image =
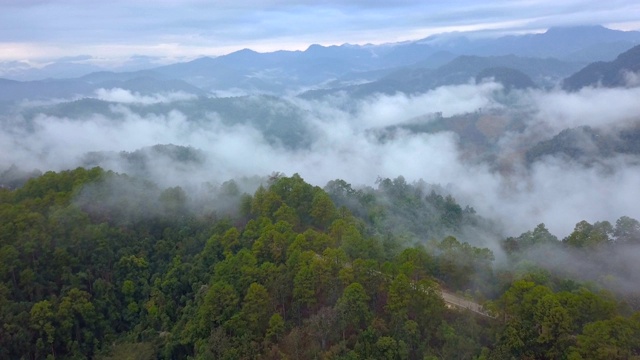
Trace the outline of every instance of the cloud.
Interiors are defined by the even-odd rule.
[[[356,186],[375,186],[376,179],[402,176],[409,182],[421,180],[447,188],[462,206],[471,205],[480,216],[498,222],[504,233],[488,234],[473,232],[468,236],[478,239],[476,243],[496,250],[503,237],[516,236],[542,223],[559,238],[568,236],[580,220],[615,222],[621,215],[640,219],[637,196],[640,179],[640,162],[637,155],[615,155],[588,166],[561,156],[547,156],[531,164],[517,163],[510,172],[497,172],[491,162],[463,156],[461,140],[451,131],[432,134],[399,131],[382,140],[374,130],[404,123],[420,115],[442,112],[445,117],[474,112],[478,109],[511,112],[500,101],[500,84],[484,83],[442,87],[420,95],[374,96],[344,107],[348,99],[337,97],[322,101],[287,100],[300,109],[312,135],[309,147],[292,149],[266,139],[262,132],[247,124],[232,122],[213,112],[195,120],[179,110],[179,102],[190,104],[192,98],[181,93],[142,95],[119,89],[102,89],[95,96],[113,102],[109,114],[95,114],[73,118],[41,114],[26,120],[19,114],[0,119],[0,174],[13,163],[24,170],[61,170],[83,165],[89,152],[100,152],[102,166],[121,172],[137,171],[155,182],[162,188],[179,185],[186,190],[192,206],[203,210],[234,211],[233,197],[222,201],[220,184],[227,180],[240,178],[243,191],[252,192],[263,177],[275,172],[297,173],[314,185],[324,186],[328,181],[340,178]],[[640,124],[639,89],[588,89],[569,94],[559,90],[530,90],[512,93],[518,116],[522,116],[527,129],[502,133],[495,148],[500,156],[507,157],[566,128],[587,125],[607,131]],[[539,248],[527,253],[527,257],[545,268],[582,279],[595,281],[617,291],[632,289],[637,262],[638,246],[620,250],[590,253],[598,259],[615,257],[615,261],[599,261],[614,266],[606,268],[568,252],[555,249]],[[116,181],[109,184],[116,193],[101,206],[113,210],[137,194],[155,208],[146,215],[162,214],[161,207],[155,202],[157,189],[137,188]],[[152,147],[137,153],[135,159],[145,158],[144,169],[132,168],[141,164],[126,162],[127,154],[158,144],[173,144],[198,149],[194,161],[181,161]],[[89,187],[75,200],[85,206],[97,206]],[[130,212],[116,212],[128,220]],[[26,110],[39,104],[23,103]],[[427,116],[420,121],[433,121]]]
[[[104,101],[127,104],[134,104],[149,105],[161,103],[169,103],[177,101],[185,101],[197,98],[198,96],[181,91],[155,94],[150,96],[141,95],[140,93],[120,88],[114,88],[108,89],[100,88],[95,91],[96,98]]]
[[[441,87],[416,96],[408,96],[402,93],[390,96],[377,95],[373,98],[359,104],[358,119],[361,126],[370,128],[378,126],[385,126],[394,125],[422,115],[437,112],[446,117],[472,112],[484,108],[501,107],[492,98],[492,94],[503,87],[499,84],[490,82],[481,85],[470,84]]]
[[[418,96],[377,96],[360,101],[348,110],[341,110],[339,98],[321,102],[291,99],[292,103],[304,110],[303,122],[309,126],[312,140],[307,148],[297,149],[286,148],[266,139],[263,133],[246,124],[231,125],[217,114],[208,114],[205,118],[191,119],[178,110],[154,110],[153,103],[182,100],[190,101],[177,95],[161,94],[146,96],[115,89],[99,92],[97,96],[120,103],[111,107],[111,116],[95,115],[72,118],[39,115],[34,118],[29,128],[4,124],[0,136],[0,170],[16,163],[26,169],[59,170],[78,166],[86,153],[94,151],[127,152],[158,144],[174,144],[201,149],[205,155],[204,163],[180,165],[167,158],[152,159],[149,165],[150,177],[162,186],[184,185],[193,187],[204,182],[220,183],[231,178],[256,175],[264,176],[276,171],[291,175],[296,172],[313,184],[323,186],[330,180],[341,178],[355,185],[373,185],[377,178],[404,176],[409,182],[421,179],[429,183],[448,186],[462,205],[471,205],[482,215],[502,222],[508,235],[517,235],[542,222],[554,233],[561,237],[567,235],[578,221],[614,220],[623,215],[640,218],[640,212],[634,198],[640,178],[640,165],[635,156],[617,156],[604,159],[598,164],[587,166],[558,157],[546,157],[530,166],[516,165],[510,173],[497,172],[489,162],[466,159],[462,156],[460,140],[455,134],[447,132],[430,134],[400,131],[382,141],[372,129],[402,123],[418,115],[439,112],[451,117],[480,109],[499,109],[503,106],[494,99],[498,84],[446,86]],[[519,103],[530,116],[525,120],[528,131],[503,133],[497,151],[506,157],[521,147],[550,137],[566,127],[589,125],[606,129],[625,126],[640,113],[637,105],[638,89],[589,89],[570,94],[559,91],[527,91],[519,93]],[[115,157],[104,165],[118,171],[128,169]],[[147,104],[148,111],[133,110],[132,104]],[[17,116],[12,123],[21,123]]]
[[[575,93],[568,93],[560,91],[545,92],[541,91],[535,91],[531,93],[534,107],[538,110],[536,121],[543,123],[558,131],[568,127],[575,127],[583,125],[598,127],[624,123],[640,119],[640,104],[637,100],[640,96],[640,88],[628,89],[618,88],[606,89],[586,87]]]
[[[168,57],[195,56],[199,54],[218,55],[245,48],[265,51],[305,49],[309,44],[378,43],[417,39],[442,32],[485,30],[489,29],[510,31],[537,30],[560,25],[595,24],[616,24],[620,27],[630,22],[637,23],[636,15],[640,10],[639,5],[629,0],[598,3],[583,1],[565,1],[561,2],[544,0],[522,2],[504,1],[475,2],[467,0],[443,3],[408,0],[392,2],[384,1],[337,1],[322,2],[277,0],[265,1],[210,1],[188,0],[91,2],[72,0],[59,1],[5,1],[0,4],[0,46],[2,57],[15,59],[39,57],[89,54],[98,57],[114,57],[138,54],[159,55]],[[37,48],[49,48],[46,52]],[[37,50],[30,53],[24,49]]]
[[[625,71],[623,74],[626,86],[631,87],[636,87],[640,86],[640,72]]]

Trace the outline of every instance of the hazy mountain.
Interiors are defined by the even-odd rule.
[[[618,54],[622,53],[628,50],[632,47],[629,42],[621,41],[619,42],[612,42],[590,46],[574,52],[563,58],[569,61],[589,63],[599,61],[614,61]]]
[[[640,44],[619,55],[614,61],[608,62],[597,62],[590,64],[581,70],[564,80],[563,84],[563,88],[571,91],[575,91],[587,86],[620,87],[628,86],[632,87],[640,85]]]
[[[63,79],[64,78],[73,78],[85,75],[89,73],[103,70],[103,68],[90,62],[92,58],[89,56],[84,55],[80,56],[64,57],[43,65],[35,66],[25,61],[0,62],[0,76],[10,78],[15,80],[28,81],[39,80],[51,78]]]
[[[576,26],[574,27],[553,27],[543,33],[537,34],[511,35],[498,37],[492,37],[488,34],[476,33],[448,33],[435,35],[419,40],[378,47],[374,48],[379,54],[386,66],[400,66],[420,61],[433,54],[440,52],[446,52],[462,55],[494,56],[511,55],[542,58],[553,57],[567,61],[588,63],[594,61],[611,59],[611,54],[626,50],[640,43],[640,31],[622,31],[609,29],[602,26]]]
[[[41,99],[66,98],[91,93],[96,87],[89,83],[76,79],[63,79],[55,80],[53,79],[24,82],[4,79],[0,79],[0,101],[18,101],[26,99]]]
[[[99,72],[78,78],[66,79],[52,79],[33,81],[20,81],[0,79],[0,101],[40,100],[45,99],[65,99],[93,95],[99,89],[110,89],[117,88],[141,94],[153,94],[179,91],[196,95],[204,95],[204,91],[182,80],[157,78],[152,72],[130,73],[121,73]]]
[[[104,63],[104,59],[97,59],[87,55],[65,57],[57,59],[45,64],[39,64],[35,65],[25,61],[8,61],[0,62],[0,77],[8,78],[13,80],[26,81],[30,81],[46,79],[57,79],[81,77],[96,72],[106,71],[111,72],[133,72],[152,68],[157,66],[163,59],[156,57],[139,55],[133,56],[119,63]]]
[[[272,144],[279,145],[289,148],[295,148],[302,147],[308,144],[310,136],[310,129],[304,121],[303,110],[286,100],[270,96],[254,96],[217,98],[207,97],[199,97],[179,98],[175,101],[160,99],[152,103],[135,100],[126,103],[127,111],[123,112],[121,108],[113,106],[119,102],[93,98],[86,98],[51,105],[37,106],[21,112],[27,124],[38,115],[44,115],[59,118],[67,118],[90,122],[98,115],[107,119],[111,119],[116,123],[125,119],[133,113],[143,118],[151,117],[176,111],[185,117],[190,124],[197,128],[208,128],[216,122],[228,127],[246,125],[258,130],[265,139]]]
[[[281,93],[285,91],[303,89],[311,86],[344,84],[345,82],[331,83],[336,80],[359,73],[374,74],[379,70],[410,66],[425,68],[436,68],[452,60],[459,55],[498,56],[515,55],[519,57],[538,58],[555,57],[581,66],[592,61],[610,58],[612,51],[625,50],[640,42],[640,32],[611,30],[600,26],[553,28],[542,34],[517,35],[489,38],[465,34],[452,34],[438,35],[415,41],[378,45],[352,45],[330,46],[312,45],[304,51],[279,51],[268,53],[260,53],[246,49],[215,58],[204,57],[188,62],[159,67],[154,70],[164,75],[179,78],[208,90],[230,90],[235,89],[251,92]],[[573,66],[551,76],[562,77],[576,70],[580,66]],[[532,77],[534,81],[540,83],[541,79],[519,67],[513,67]],[[357,79],[371,81],[371,76]],[[508,64],[497,64],[496,66],[512,66]]]
[[[115,67],[117,71],[151,69],[155,74],[155,78],[176,78],[206,90],[248,93],[257,92],[277,94],[313,88],[322,88],[345,85],[349,82],[341,79],[351,77],[352,83],[379,80],[391,69],[408,66],[432,69],[442,66],[459,55],[493,57],[513,55],[530,58],[545,58],[552,57],[583,66],[590,62],[611,59],[612,54],[624,51],[640,43],[640,32],[611,30],[600,26],[584,26],[580,27],[552,28],[541,34],[514,35],[498,37],[489,37],[485,34],[471,33],[437,35],[415,41],[377,45],[350,45],[330,46],[312,45],[304,51],[280,51],[261,53],[245,49],[214,58],[204,57],[187,62],[155,67],[158,59],[151,57],[137,56]],[[74,78],[107,69],[97,65],[92,57],[81,56],[59,59],[38,69],[25,62],[6,62],[0,64],[0,76],[16,80],[37,80],[47,78]],[[82,84],[64,83],[56,90],[40,90],[41,94],[56,96],[63,94],[83,92]],[[523,72],[539,83],[538,74],[525,71],[520,67],[499,63],[490,66],[507,66]],[[21,98],[27,91],[17,87],[15,98]],[[464,76],[474,77],[480,69]],[[47,89],[48,84],[37,84]]]
[[[140,70],[142,71],[128,72],[119,72],[107,71],[93,72],[89,74],[83,76],[78,79],[94,84],[98,83],[110,81],[128,81],[137,78],[153,78],[161,80],[171,78],[157,72],[149,70]]]
[[[565,129],[550,139],[542,141],[538,143],[527,151],[526,156],[527,163],[532,163],[546,156],[561,156],[566,157],[574,161],[578,161],[588,164],[592,164],[617,154],[629,154],[636,155],[640,154],[640,122],[617,132],[605,131],[587,126]]]
[[[195,95],[204,95],[207,93],[201,89],[181,80],[173,79],[162,80],[151,77],[140,77],[136,78],[119,81],[119,80],[104,81],[98,84],[101,88],[119,88],[142,94],[151,94],[171,92],[183,92]]]
[[[526,128],[525,115],[516,111],[494,110],[480,111],[444,117],[441,113],[432,113],[412,118],[400,124],[371,130],[373,134],[383,142],[392,139],[403,136],[403,133],[420,134],[454,133],[457,139],[457,143],[460,148],[460,155],[465,159],[475,161],[485,161],[493,166],[499,166],[497,159],[500,149],[496,145],[497,141],[508,133],[521,133]]]
[[[492,80],[502,84],[507,90],[518,89],[535,88],[536,84],[532,81],[530,77],[518,70],[506,67],[494,67],[485,69],[476,75],[476,83],[488,80]]]
[[[402,67],[379,80],[363,84],[331,89],[309,91],[301,95],[305,98],[315,98],[341,91],[359,97],[369,96],[376,93],[389,94],[400,92],[411,94],[424,92],[440,86],[462,84],[467,83],[490,69],[502,69],[498,81],[504,81],[507,88],[531,87],[536,84],[540,86],[551,86],[578,69],[581,65],[553,59],[524,58],[511,55],[506,56],[485,57],[473,56],[460,56],[444,65],[434,69],[415,67]],[[515,71],[522,74],[517,76]]]
[[[606,48],[615,44],[621,48],[629,48],[640,43],[640,31],[622,31],[609,29],[602,26],[576,26],[574,27],[554,27],[541,34],[532,34],[507,36],[496,39],[480,41],[473,49],[473,53],[481,55],[503,55],[512,54],[531,57],[552,57],[574,61],[593,61],[610,56],[610,53],[600,52],[591,52],[592,57],[588,57],[589,52],[585,49]],[[571,55],[584,51],[581,59],[572,58]]]
[[[200,87],[211,90],[219,90],[242,89],[248,91],[268,92],[275,93],[284,91],[291,88],[311,86],[334,79],[351,72],[373,70],[381,68],[372,64],[375,57],[366,47],[345,45],[325,47],[318,45],[313,45],[304,51],[280,51],[269,53],[259,53],[246,49],[215,58],[204,57],[188,62],[159,67],[153,70],[162,74],[182,79]]]

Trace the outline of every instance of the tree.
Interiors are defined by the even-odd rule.
[[[353,283],[346,287],[342,295],[337,301],[336,306],[339,315],[343,330],[343,335],[345,330],[350,329],[354,331],[362,329],[366,326],[372,315],[368,305],[369,297],[361,284],[357,283]]]
[[[404,249],[396,258],[396,262],[401,265],[402,271],[410,278],[415,281],[416,281],[426,276],[434,273],[435,265],[433,258],[428,254],[423,246],[414,246],[416,247]]]
[[[74,289],[69,290],[66,296],[62,297],[57,309],[56,318],[58,325],[57,330],[61,341],[65,346],[67,352],[72,353],[78,351],[84,354],[91,355],[95,346],[100,341],[96,337],[97,327],[99,318],[91,301],[90,302],[91,295],[85,291]]]
[[[376,358],[380,359],[391,360],[397,360],[408,359],[408,350],[406,344],[402,340],[398,341],[392,337],[384,336],[385,337],[380,337],[376,343],[376,347],[377,351]]]
[[[554,359],[560,359],[565,357],[565,352],[570,342],[571,320],[567,311],[559,302],[553,294],[548,294],[542,298],[535,308],[535,321],[539,326],[537,342],[543,347],[542,354]]]
[[[309,309],[317,302],[316,293],[316,282],[315,275],[308,264],[304,264],[295,275],[293,285],[293,298],[299,305]]]
[[[37,350],[36,355],[40,357],[45,357],[45,354],[51,353],[54,357],[56,353],[54,345],[55,337],[55,327],[54,323],[55,319],[55,315],[53,311],[52,305],[47,299],[34,304],[31,309],[30,318],[31,327],[36,331],[37,337],[36,344]]]
[[[257,260],[249,250],[244,248],[234,255],[228,255],[225,259],[214,266],[214,280],[221,280],[233,286],[237,293],[244,293],[251,283],[255,281],[257,274]]]
[[[582,334],[578,335],[576,348],[572,355],[572,359],[616,360],[629,359],[636,359],[640,358],[640,315],[636,314],[635,316],[629,319],[621,317],[590,323],[585,326]]]
[[[635,244],[640,243],[640,223],[639,221],[626,216],[624,216],[619,218],[616,222],[615,229],[613,235],[617,243],[622,243]]]
[[[312,223],[316,226],[321,229],[326,229],[330,224],[332,220],[336,217],[337,213],[335,206],[332,201],[328,194],[321,190],[317,189],[314,194],[311,206],[310,212]]]
[[[208,287],[202,304],[199,308],[197,317],[199,326],[196,335],[198,337],[203,337],[208,334],[214,329],[222,325],[232,317],[237,311],[239,298],[234,288],[229,284],[223,281],[218,281]]]
[[[563,242],[573,247],[582,248],[592,248],[610,243],[612,235],[614,231],[609,221],[597,222],[592,225],[583,220],[576,225],[573,232],[568,237],[563,240]]]
[[[281,315],[277,313],[274,313],[269,320],[269,326],[266,332],[265,338],[269,341],[276,343],[280,340],[285,331],[285,322]]]
[[[164,190],[160,195],[160,202],[164,208],[165,215],[171,217],[183,216],[187,208],[187,195],[181,187],[175,187]]]
[[[389,312],[394,335],[399,335],[404,324],[409,318],[409,306],[411,302],[412,291],[410,281],[404,274],[400,274],[392,281],[389,287],[387,304],[385,309]]]
[[[243,322],[246,329],[253,339],[258,339],[263,338],[269,324],[269,318],[273,312],[270,306],[271,301],[270,300],[269,295],[265,287],[257,283],[251,283],[244,298],[241,311],[239,315]],[[242,333],[243,329],[233,329],[237,333]]]
[[[338,321],[338,314],[337,310],[331,307],[324,307],[319,310],[306,321],[305,324],[311,337],[317,341],[321,351],[325,351],[334,335],[338,329],[336,325]]]

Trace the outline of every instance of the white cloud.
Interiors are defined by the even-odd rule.
[[[133,92],[129,90],[118,88],[107,89],[101,88],[95,91],[96,98],[104,101],[127,104],[136,104],[149,105],[161,103],[169,103],[177,101],[185,101],[194,99],[198,96],[181,91],[155,94],[150,96],[141,94],[137,92]]]
[[[372,184],[379,177],[403,176],[409,181],[424,180],[432,184],[450,185],[461,203],[473,206],[481,215],[503,220],[510,235],[516,235],[544,222],[556,235],[565,236],[578,221],[614,220],[623,215],[640,218],[640,209],[635,202],[640,174],[640,166],[634,158],[618,157],[603,160],[602,164],[589,167],[550,157],[529,168],[516,166],[510,174],[497,173],[487,164],[461,160],[458,139],[453,133],[413,134],[403,131],[381,142],[370,129],[400,123],[422,113],[442,112],[446,115],[456,115],[484,107],[499,106],[492,100],[497,84],[486,84],[443,87],[419,96],[380,96],[361,101],[354,112],[342,111],[331,102],[293,101],[306,110],[306,123],[313,127],[314,140],[308,149],[293,151],[268,143],[259,131],[247,125],[226,126],[217,115],[210,115],[207,121],[194,121],[178,111],[141,115],[128,108],[127,103],[153,103],[176,98],[169,95],[142,96],[124,91],[103,91],[102,96],[121,103],[111,108],[117,119],[96,115],[76,119],[42,116],[34,118],[34,132],[12,129],[0,131],[0,169],[15,163],[29,170],[34,168],[59,170],[76,166],[81,156],[88,151],[133,151],[142,147],[169,143],[202,149],[207,155],[207,163],[201,167],[180,168],[159,159],[154,178],[164,185],[223,181],[238,176],[266,175],[278,170],[289,175],[297,172],[311,183],[322,186],[329,180],[341,178],[353,184]],[[585,125],[608,127],[621,126],[640,113],[637,103],[639,89],[589,89],[573,94],[558,92],[521,92],[523,102],[536,109],[528,124],[531,129],[543,127],[546,131],[521,135],[511,134],[501,142],[503,152],[510,152],[521,141],[538,141],[566,127]]]
[[[640,71],[636,72],[629,71],[625,71],[623,75],[627,87],[636,87],[640,86]]]

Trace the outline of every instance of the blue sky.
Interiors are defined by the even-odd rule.
[[[502,32],[540,31],[552,26],[590,24],[600,24],[619,29],[640,29],[640,3],[636,0],[585,1],[570,0],[480,1],[458,0],[447,1],[409,0],[383,1],[379,0],[323,1],[286,0],[215,1],[193,0],[0,0],[0,61],[15,60],[39,61],[66,56],[89,55],[101,59],[123,58],[133,55],[147,55],[175,60],[207,55],[220,55],[244,48],[262,51],[304,49],[311,44],[380,43],[418,39],[437,33],[455,31],[492,30]]]

